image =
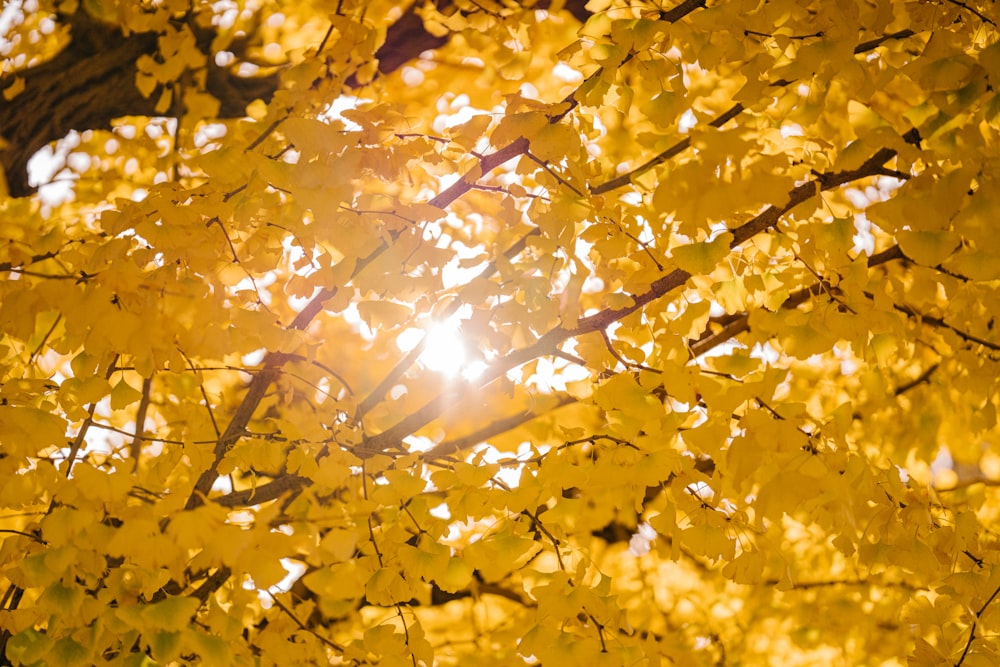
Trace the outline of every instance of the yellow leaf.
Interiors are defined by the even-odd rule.
[[[111,408],[117,410],[125,407],[139,400],[142,396],[141,392],[133,388],[122,378],[112,389],[110,399]]]
[[[913,231],[905,230],[896,233],[896,237],[900,247],[904,254],[916,262],[925,266],[936,266],[954,253],[960,247],[955,233],[946,231]]]
[[[684,97],[668,91],[662,91],[643,104],[639,106],[639,110],[650,119],[653,123],[662,128],[672,128],[676,126],[678,116],[683,110]]]
[[[470,584],[473,574],[473,568],[461,557],[450,557],[444,572],[435,577],[435,582],[443,591],[454,593],[466,588]]]
[[[395,504],[399,502],[407,502],[424,490],[427,482],[418,475],[406,470],[386,470],[383,474],[388,483],[377,487],[372,493],[372,498],[378,502],[389,505]]]
[[[42,608],[55,612],[73,615],[78,614],[83,598],[83,591],[76,587],[70,587],[59,582],[55,582],[46,588],[39,598],[38,603]]]
[[[569,594],[572,590],[568,576],[564,573],[554,573],[550,582],[533,587],[530,594],[538,604],[538,616],[540,620],[551,617],[558,619],[570,618],[580,610]]]
[[[455,126],[449,129],[447,133],[452,142],[456,143],[459,147],[467,151],[473,150],[477,142],[484,134],[492,120],[491,116],[483,114],[473,116],[466,122]]]
[[[961,252],[950,258],[945,262],[945,268],[976,281],[992,281],[1000,279],[1000,255],[984,250],[970,251]]]
[[[142,612],[142,617],[151,627],[166,631],[179,631],[189,626],[195,613],[202,603],[196,598],[181,596],[171,596],[161,601],[145,606]]]
[[[358,310],[362,318],[372,329],[378,328],[389,330],[407,322],[413,313],[409,306],[388,301],[365,301],[358,304]]]
[[[182,647],[181,639],[183,635],[179,632],[161,632],[150,632],[148,640],[153,657],[158,661],[162,663],[168,663],[179,657]]]
[[[306,575],[302,579],[305,586],[321,597],[326,597],[336,600],[347,600],[361,598],[365,592],[365,587],[368,577],[356,560],[351,560],[318,569]]]
[[[16,664],[36,664],[48,654],[54,642],[48,635],[33,628],[29,628],[11,636],[7,648],[7,658],[11,660]]]
[[[537,111],[512,114],[504,116],[497,127],[493,130],[490,140],[495,147],[501,148],[521,137],[532,137],[549,123],[544,113]]]
[[[70,637],[62,637],[56,641],[48,655],[49,659],[49,664],[57,664],[63,667],[82,667],[89,664],[93,664],[91,653],[86,647]]]
[[[407,601],[413,597],[413,592],[410,586],[395,569],[383,568],[378,568],[368,581],[365,587],[365,597],[373,604],[384,606],[391,606],[397,603]]]
[[[844,218],[835,218],[829,222],[809,226],[817,243],[817,250],[826,254],[835,261],[839,259],[845,262],[849,259],[847,253],[854,245],[855,226],[853,218],[846,217]]]
[[[16,456],[34,455],[52,445],[64,445],[66,441],[66,431],[67,425],[64,419],[49,412],[30,407],[0,405],[0,442],[4,445],[3,450]]]
[[[559,123],[553,124],[547,123],[532,137],[530,145],[533,154],[543,160],[557,162],[569,155],[576,155],[580,149],[579,133],[569,126]]]
[[[227,643],[221,638],[198,632],[193,637],[195,646],[200,657],[202,657],[204,664],[222,665],[227,664],[231,664],[230,656],[231,652]]]
[[[732,233],[726,232],[717,236],[715,240],[675,247],[671,250],[671,254],[677,266],[691,275],[704,275],[710,273],[722,259],[728,255],[733,237]]]
[[[742,351],[735,351],[731,354],[718,356],[710,358],[712,365],[719,371],[739,378],[747,375],[759,369],[761,365],[761,360]]]
[[[714,560],[723,559],[728,560],[733,558],[735,543],[724,528],[709,525],[708,523],[685,529],[680,532],[680,538],[684,545],[695,553]]]
[[[803,463],[799,468],[799,472],[808,477],[816,479],[822,479],[831,474],[830,471],[818,454],[808,454]]]
[[[355,531],[336,528],[330,530],[322,539],[319,546],[322,552],[326,555],[334,562],[341,562],[348,561],[354,554],[357,546],[358,536]]]
[[[602,296],[602,307],[614,310],[626,308],[634,304],[634,300],[630,295],[619,293],[609,293]]]
[[[467,563],[478,571],[486,581],[496,581],[502,578],[511,571],[519,567],[540,550],[541,546],[533,540],[516,536],[507,532],[501,534],[489,536],[471,544],[464,549],[463,555]]]
[[[418,548],[407,545],[400,545],[399,552],[400,561],[408,577],[418,578],[428,582],[442,578],[446,573],[450,557],[450,548],[429,540],[423,540]]]
[[[723,574],[739,584],[750,585],[761,582],[764,563],[763,554],[758,551],[745,551],[738,556],[723,568]]]
[[[152,59],[144,55],[139,58],[140,68],[137,67],[135,84],[141,95],[146,98],[150,97],[158,85],[156,78],[141,69],[141,63],[147,58],[151,61]]]

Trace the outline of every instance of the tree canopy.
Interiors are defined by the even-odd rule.
[[[0,159],[6,179],[0,215],[0,664],[27,665],[730,665],[994,665],[1000,663],[1000,392],[1000,244],[1000,33],[996,5],[985,0],[649,0],[227,1],[24,0],[6,3],[0,18]]]

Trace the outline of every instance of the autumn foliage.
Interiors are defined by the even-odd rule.
[[[6,184],[0,204],[0,665],[543,665],[1000,665],[1000,326],[1000,28],[1000,9],[986,0],[495,1],[163,2],[21,0],[2,9],[0,129]]]

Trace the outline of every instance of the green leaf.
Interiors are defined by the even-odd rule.
[[[149,637],[150,648],[153,656],[156,660],[162,663],[168,663],[176,659],[180,654],[182,647],[182,633],[178,632],[152,632]]]
[[[92,664],[92,658],[91,653],[86,647],[69,637],[63,637],[56,641],[47,657],[50,663],[66,667],[81,667],[85,665]]]

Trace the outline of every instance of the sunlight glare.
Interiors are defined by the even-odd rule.
[[[403,332],[397,339],[397,346],[404,352],[411,350],[423,340],[424,348],[418,360],[425,368],[451,377],[460,376],[469,381],[475,380],[486,368],[485,362],[471,354],[468,345],[460,333],[458,319],[447,322],[440,322],[430,325],[426,330],[410,329]]]
[[[458,375],[462,370],[467,358],[467,352],[465,343],[459,333],[455,324],[445,323],[438,323],[427,329],[424,350],[419,359],[426,368],[450,376]]]

